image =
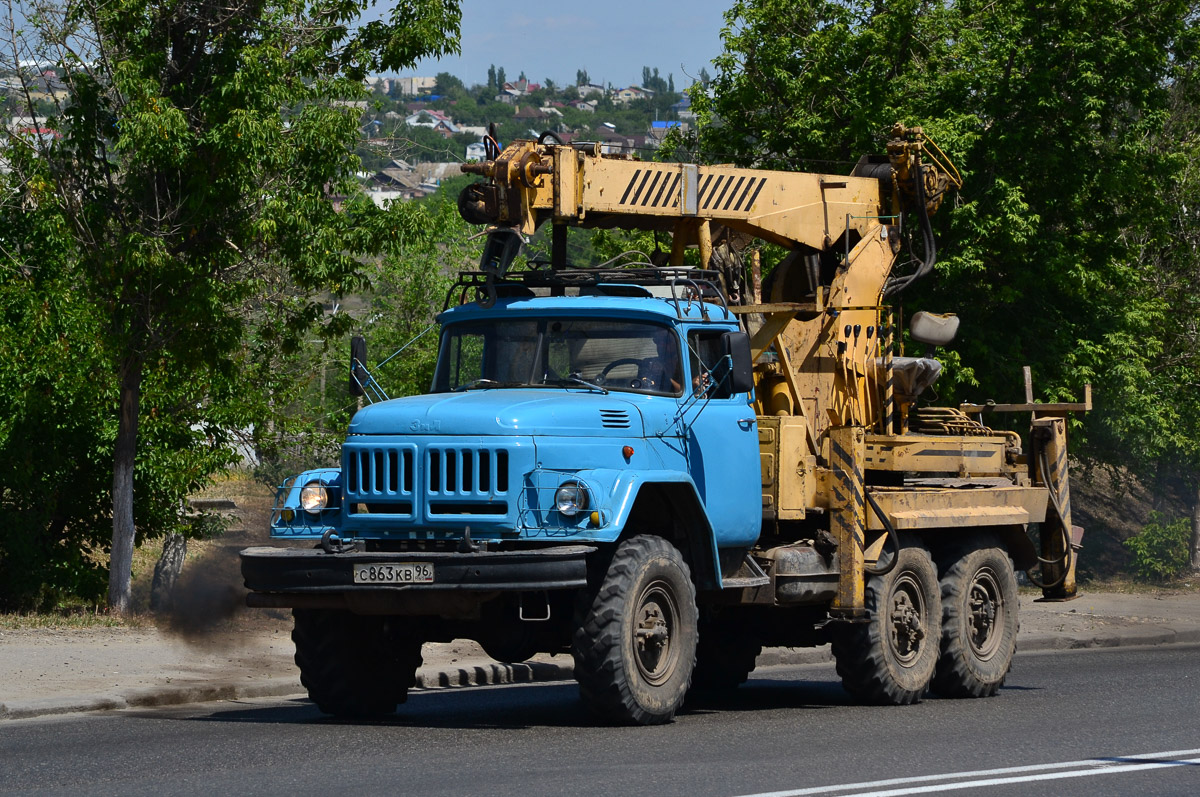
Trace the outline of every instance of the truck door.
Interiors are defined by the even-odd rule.
[[[723,379],[721,336],[726,329],[694,328],[687,332],[687,367],[683,418],[686,452],[689,468],[713,525],[718,547],[748,546],[759,537],[761,523],[761,475],[755,415],[747,394],[731,394],[728,378]]]

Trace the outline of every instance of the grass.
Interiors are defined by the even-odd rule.
[[[1117,594],[1185,594],[1200,593],[1200,573],[1189,577],[1158,583],[1142,582],[1126,577],[1112,577],[1100,579],[1092,579],[1079,582],[1080,589]]]
[[[33,630],[72,630],[94,628],[124,628],[139,629],[152,627],[153,623],[142,615],[117,616],[111,615],[105,610],[79,607],[60,609],[52,612],[24,614],[0,614],[0,631]]]

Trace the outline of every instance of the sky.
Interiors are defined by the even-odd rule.
[[[506,79],[515,81],[523,69],[529,80],[540,83],[549,78],[559,85],[573,85],[578,69],[586,69],[592,83],[611,83],[615,87],[641,84],[643,66],[658,67],[662,79],[673,73],[677,90],[690,85],[703,67],[713,72],[710,61],[721,52],[720,32],[731,0],[695,0],[667,2],[660,0],[607,0],[603,2],[507,3],[462,0],[462,56],[420,62],[416,69],[402,75],[432,76],[439,72],[450,72],[468,85],[486,83],[489,65],[505,68]]]

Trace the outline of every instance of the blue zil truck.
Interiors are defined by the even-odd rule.
[[[933,266],[929,217],[954,181],[953,168],[932,155],[921,130],[896,127],[885,158],[863,158],[850,177],[642,162],[603,153],[599,146],[522,140],[465,168],[484,177],[459,199],[465,219],[490,226],[480,271],[462,275],[442,315],[437,367],[428,394],[369,403],[350,422],[339,467],[306,471],[281,487],[270,533],[285,545],[245,549],[241,564],[251,606],[292,608],[300,679],[321,711],[338,716],[387,715],[406,699],[426,642],[473,639],[500,662],[520,662],[540,652],[570,652],[584,705],[607,721],[648,725],[670,721],[692,690],[733,688],[746,680],[763,645],[832,646],[842,684],[865,703],[911,704],[931,689],[952,698],[995,695],[1011,665],[1017,626],[1016,568],[1038,568],[1047,597],[1074,595],[1074,552],[1081,533],[1070,521],[1063,414],[1083,405],[925,407],[920,397],[941,371],[936,358],[899,356],[890,298]],[[565,262],[569,226],[622,226],[670,233],[668,261],[580,269]],[[954,316],[916,313],[911,338],[932,347],[949,343],[958,324]],[[551,262],[513,268],[523,238],[549,220],[553,225]],[[1008,409],[1034,414],[1028,439],[983,425],[984,414]],[[352,388],[382,399],[358,341],[352,353]],[[754,240],[777,244],[786,253],[762,285]],[[911,273],[892,273],[907,236],[922,255]],[[692,248],[700,250],[700,269],[683,265]],[[1040,527],[1040,549],[1027,536],[1031,524]]]

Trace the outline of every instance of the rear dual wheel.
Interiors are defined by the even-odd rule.
[[[959,698],[992,696],[1001,688],[1011,667],[1019,624],[1017,585],[1013,565],[1007,553],[998,547],[958,550],[944,563],[940,586],[943,609],[941,647],[937,670],[932,685],[934,691],[945,697]]]
[[[865,604],[868,614],[867,622],[846,624],[836,630],[833,640],[833,651],[844,688],[859,701],[876,704],[900,705],[918,702],[925,693],[934,675],[938,660],[942,612],[938,576],[928,550],[918,542],[908,542],[900,548],[895,568],[883,575],[871,577],[865,584]]]

